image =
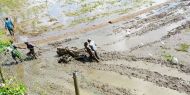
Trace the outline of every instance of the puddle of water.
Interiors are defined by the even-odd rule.
[[[90,72],[89,71],[88,78],[99,81],[105,83],[109,83],[107,84],[112,85],[117,87],[126,88],[132,90],[133,93],[137,95],[188,95],[186,94],[177,92],[177,91],[169,89],[170,88],[159,87],[152,83],[144,81],[140,79],[134,78],[129,78],[125,76],[120,75],[114,72],[111,72],[101,71],[94,70]]]
[[[66,7],[62,8],[62,4],[61,6],[60,2],[55,2],[53,5],[49,6],[48,10],[48,14],[52,17],[57,19],[58,21],[59,22],[66,25],[68,22],[73,20],[73,17],[69,17],[64,15],[63,12],[65,10],[72,9],[73,5],[75,4],[72,4],[67,8],[68,7],[64,8]],[[75,8],[76,6],[77,5],[74,6]]]
[[[159,14],[165,12],[170,9],[173,8],[175,8],[178,4],[175,2],[170,4],[166,7],[161,9],[155,10],[155,14]]]
[[[86,17],[90,17],[95,15],[101,12],[101,13],[115,11],[123,9],[130,8],[134,7],[136,5],[132,5],[138,3],[143,3],[138,1],[133,2],[129,0],[121,0],[118,2],[117,0],[116,2],[114,1],[111,3],[107,1],[101,2],[94,0],[86,0],[82,2],[72,1],[68,3],[69,2],[59,1],[60,0],[56,1],[49,0],[47,1],[51,3],[48,6],[48,14],[51,16],[56,18],[61,23],[68,24],[77,19],[79,20],[80,19]],[[78,14],[79,15],[72,17],[74,16],[66,16],[62,14],[69,13],[69,12],[73,13],[73,12]],[[91,11],[90,12],[91,8],[89,5],[94,4],[92,3],[96,3],[99,4],[97,8],[95,8]],[[153,2],[157,3],[161,3],[166,1],[168,0],[152,0]],[[87,12],[84,12],[80,10],[87,10]],[[34,3],[40,1],[36,0],[38,1],[33,1]],[[147,2],[150,1],[152,1],[151,0],[147,0]],[[86,4],[85,8],[84,6]],[[126,3],[127,5],[127,6],[125,5]],[[84,7],[85,9],[83,9]],[[100,3],[97,3],[98,2]]]
[[[62,14],[62,9],[60,3],[57,2],[53,4],[54,5],[49,6],[48,10],[48,14],[51,16],[55,16],[56,17],[60,16],[61,12]]]

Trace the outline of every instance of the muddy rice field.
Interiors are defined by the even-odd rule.
[[[51,35],[53,35],[51,30],[42,36],[40,34],[36,36],[30,36],[30,40],[34,42],[38,47],[36,50],[38,53],[38,59],[30,61],[26,61],[16,65],[10,64],[11,60],[4,58],[3,69],[5,73],[6,77],[14,77],[24,82],[28,88],[28,95],[75,95],[72,73],[76,71],[78,78],[78,82],[81,95],[190,95],[190,48],[190,0],[173,0],[151,6],[147,5],[143,10],[138,10],[134,9],[132,13],[124,16],[124,11],[117,12],[117,15],[110,15],[109,20],[108,18],[100,21],[98,19],[89,22],[89,26],[83,23],[78,26],[72,26],[82,22],[78,21],[74,22],[71,21],[63,31],[76,31],[78,32],[67,33],[66,35],[61,32],[56,30],[54,36],[47,38]],[[74,60],[66,64],[57,62],[58,58],[56,53],[57,47],[76,47],[80,49],[84,48],[83,44],[88,38],[93,39],[96,43],[98,47],[97,51],[100,58],[100,62],[82,62]],[[73,12],[68,12],[67,16],[75,15],[76,20],[82,16],[74,9]],[[104,8],[97,5],[103,3],[98,3],[93,7]],[[87,17],[92,15],[94,13],[85,13]],[[114,3],[115,0],[104,0],[111,2],[110,4]],[[71,3],[71,1],[75,1],[77,0],[65,0]],[[97,10],[93,9],[93,12],[97,13]],[[141,0],[143,1],[150,2],[149,0]],[[118,0],[124,2],[127,0]],[[61,7],[66,7],[66,5],[62,5]],[[58,20],[52,19],[52,22]],[[56,22],[60,24],[65,22]],[[79,0],[83,2],[87,0]],[[72,29],[68,27],[76,27]],[[74,2],[73,6],[76,6]],[[122,17],[118,16],[122,14]],[[58,18],[60,16],[54,16]]]

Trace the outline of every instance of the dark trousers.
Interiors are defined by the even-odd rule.
[[[27,52],[27,56],[30,56],[36,59],[37,58],[35,53],[34,49],[30,49],[28,53]]]
[[[12,29],[8,29],[9,32],[11,36],[14,36],[14,30]]]

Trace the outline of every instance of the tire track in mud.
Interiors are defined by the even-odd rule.
[[[167,15],[169,14],[159,14],[166,17],[159,19],[158,16],[156,21],[154,21],[154,20],[150,22],[146,22],[150,24],[140,27],[137,27],[141,29],[139,30],[129,36],[131,37],[136,36],[140,36],[146,33],[160,28],[161,27],[165,26],[172,23],[176,23],[177,22],[186,19],[181,15],[176,15],[178,14],[174,15],[174,14],[170,16]]]
[[[131,93],[133,92],[130,91],[130,90],[123,88],[116,87],[103,83],[99,81],[91,80],[84,80],[80,82],[80,87],[85,89],[89,89],[89,87],[92,89],[94,89],[98,91],[103,95],[136,95]]]
[[[172,8],[169,9],[165,12],[157,14],[152,13],[153,16],[147,17],[148,18],[138,19],[134,19],[125,23],[121,27],[119,26],[115,29],[112,31],[118,33],[123,31],[121,30],[133,29],[131,30],[136,29],[132,33],[127,35],[121,39],[108,44],[105,45],[107,45],[114,44],[118,42],[126,39],[126,37],[130,38],[136,36],[141,36],[146,33],[150,32],[154,30],[156,30],[164,26],[184,20],[186,18],[183,15],[176,13],[176,10],[173,10],[180,7],[181,6],[183,5],[179,4],[177,5],[176,5],[174,9]]]
[[[130,38],[136,36],[141,36],[146,33],[150,32],[154,30],[159,29],[159,28],[169,24],[177,22],[186,19],[180,15],[177,15],[177,16],[171,19],[172,20],[169,19],[168,21],[168,18],[166,18],[167,20],[166,21],[164,20],[159,23],[157,21],[156,25],[154,22],[149,24],[146,26],[145,26],[141,29],[139,30],[141,31],[137,31],[131,34],[124,37],[123,38],[113,42],[106,44],[104,45],[107,45],[116,44],[116,43],[126,39],[126,37]],[[112,30],[115,31],[119,31],[120,29],[116,30]],[[152,42],[155,43],[159,41],[154,41],[156,42]],[[137,48],[141,46],[136,46],[138,47],[134,47]]]
[[[135,36],[139,35],[139,36],[144,34],[145,33],[150,31],[155,30],[170,23],[174,23],[179,21],[185,19],[183,16],[183,15],[176,13],[176,10],[180,8],[182,8],[180,7],[185,5],[181,3],[178,4],[174,7],[172,7],[163,12],[162,12],[158,14],[154,13],[155,12],[150,12],[151,14],[145,16],[147,16],[146,18],[138,19],[137,18],[127,22],[123,24],[125,26],[123,27],[116,28],[118,29],[122,28],[123,29],[135,29],[136,31],[136,29],[138,30],[130,35],[131,36]],[[170,5],[166,5],[160,8],[160,9],[164,10],[165,6],[167,9],[169,6]],[[150,15],[152,16],[149,16]]]
[[[146,47],[147,46],[151,46],[152,45],[160,42],[168,39],[177,34],[179,34],[183,31],[182,30],[188,29],[186,28],[190,28],[190,21],[186,21],[185,23],[181,25],[176,28],[175,28],[168,32],[168,34],[160,38],[160,40],[158,41],[151,42],[143,45],[139,45],[135,47],[131,48],[129,52],[132,52],[140,48]]]
[[[161,18],[161,22],[158,23],[157,21],[156,25],[154,22],[149,24],[148,26],[144,27],[140,30],[140,32],[137,31],[135,35],[136,36],[140,36],[144,34],[145,33],[155,30],[168,24],[174,23],[182,20],[185,19],[185,18],[180,15],[178,15],[176,16],[171,19],[172,18],[167,18],[163,20]]]
[[[112,65],[104,64],[100,64],[92,63],[94,64],[89,64],[83,65],[81,66],[85,66],[89,68],[87,69],[93,69],[107,71],[112,71],[118,73],[122,75],[126,75],[130,77],[134,77],[142,79],[146,81],[148,81],[154,83],[159,86],[162,87],[164,87],[179,91],[179,92],[183,92],[187,94],[190,94],[190,83],[180,78],[168,76],[166,75],[162,75],[157,72],[153,72],[143,69],[139,69],[125,66],[121,65]]]
[[[130,56],[126,55],[129,53],[127,52],[105,52],[100,54],[100,58],[103,58],[100,60],[104,61],[117,60],[123,59],[129,61],[143,61],[157,64],[164,65],[167,67],[174,68],[175,68],[179,71],[185,73],[190,73],[190,66],[188,66],[181,64],[176,64],[162,60],[163,59],[157,59],[150,57],[142,57]]]

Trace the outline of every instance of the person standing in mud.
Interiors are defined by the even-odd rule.
[[[97,59],[99,59],[99,57],[97,53],[97,48],[95,42],[90,39],[87,40],[89,44],[89,46],[94,53]]]
[[[13,46],[13,41],[10,41],[11,45],[8,47],[7,48],[5,54],[6,56],[7,52],[10,52],[11,55],[14,60],[15,60],[16,64],[18,64],[17,58],[18,59],[19,59],[21,63],[23,61],[21,53],[17,50],[18,47],[14,45]]]
[[[18,64],[17,57],[20,61],[21,63],[23,61],[20,53],[17,49],[17,48],[14,44],[13,46],[13,50],[11,52],[12,57],[16,62],[16,64]]]
[[[6,18],[5,19],[5,30],[6,28],[9,32],[11,36],[14,36],[14,25],[10,19]]]
[[[95,60],[98,62],[100,61],[96,58],[95,54],[94,54],[89,46],[88,42],[85,42],[84,45],[86,51],[89,55],[90,60],[94,59]]]
[[[30,56],[36,59],[37,59],[36,54],[34,48],[35,47],[31,44],[27,42],[25,42],[25,43],[27,47],[28,50],[29,48],[29,53],[28,51],[27,56]]]

